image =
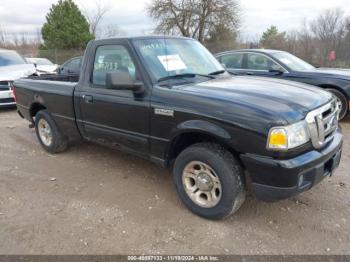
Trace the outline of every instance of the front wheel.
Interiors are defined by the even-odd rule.
[[[231,153],[221,146],[213,143],[200,143],[189,147],[182,152],[177,158],[175,162],[173,173],[174,180],[178,194],[185,205],[194,213],[205,218],[212,219],[221,219],[232,214],[240,208],[244,201],[245,197],[245,193],[242,169],[237,161]]]
[[[339,119],[341,120],[344,119],[347,114],[349,109],[348,105],[348,101],[344,94],[341,92],[335,89],[328,89],[326,90],[334,94],[337,100],[337,103],[340,111],[339,115]]]

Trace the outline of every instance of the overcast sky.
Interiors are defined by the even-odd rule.
[[[325,9],[330,8],[340,7],[350,16],[350,0],[249,0],[240,0],[240,4],[242,13],[242,22],[241,31],[244,38],[257,38],[265,29],[271,25],[276,25],[281,30],[289,30],[299,28],[304,18],[308,19],[312,19],[320,12]],[[45,20],[45,16],[51,5],[58,0],[34,0],[30,1],[20,0],[0,0],[0,26],[9,33],[18,33],[27,32],[33,35],[41,26]],[[99,0],[105,5],[109,6],[110,8],[103,22],[106,25],[118,26],[130,35],[141,34],[149,32],[154,28],[154,23],[146,16],[145,7],[150,0]],[[84,12],[92,12],[97,0],[74,0]]]

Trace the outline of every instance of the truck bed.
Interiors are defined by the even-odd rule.
[[[79,134],[76,123],[76,119],[74,107],[74,91],[77,84],[76,82],[67,82],[70,79],[59,76],[47,76],[23,78],[14,82],[15,90],[16,90],[17,106],[20,113],[23,117],[31,121],[35,115],[37,110],[36,106],[44,106],[61,128],[63,133],[64,133],[69,137],[75,137]]]
[[[66,75],[48,74],[44,74],[46,75],[35,76],[31,76],[26,79],[39,80],[57,81],[64,82],[75,82],[75,83],[79,81],[79,75]]]

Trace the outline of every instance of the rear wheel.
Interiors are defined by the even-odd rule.
[[[45,109],[37,113],[35,117],[35,128],[38,139],[43,148],[50,153],[58,153],[63,151],[67,148],[68,144],[67,140],[64,136],[59,130],[56,124],[49,113]]]
[[[328,89],[326,90],[334,94],[337,100],[337,103],[340,111],[339,118],[340,120],[344,119],[348,112],[348,101],[344,94],[341,92],[335,89]]]
[[[174,180],[178,194],[183,202],[191,211],[200,216],[210,219],[220,219],[230,215],[237,211],[243,203],[245,198],[245,192],[243,178],[243,172],[239,164],[231,153],[219,145],[211,143],[200,143],[192,146],[184,150],[178,157],[175,162],[173,173]]]

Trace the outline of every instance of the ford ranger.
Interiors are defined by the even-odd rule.
[[[218,61],[198,42],[189,38],[148,36],[142,37],[122,38],[92,41],[87,46],[78,83],[68,82],[73,80],[59,76],[28,77],[14,82],[14,91],[20,116],[30,121],[30,126],[35,128],[38,139],[43,148],[51,153],[63,152],[71,141],[82,139],[136,154],[166,167],[172,167],[174,183],[179,196],[183,202],[192,212],[209,219],[219,219],[234,213],[244,201],[247,185],[249,184],[258,199],[272,201],[288,198],[310,189],[324,178],[331,175],[338,166],[341,156],[343,140],[338,122],[339,110],[335,97],[329,92],[305,84],[270,78],[238,76],[229,75]]]

